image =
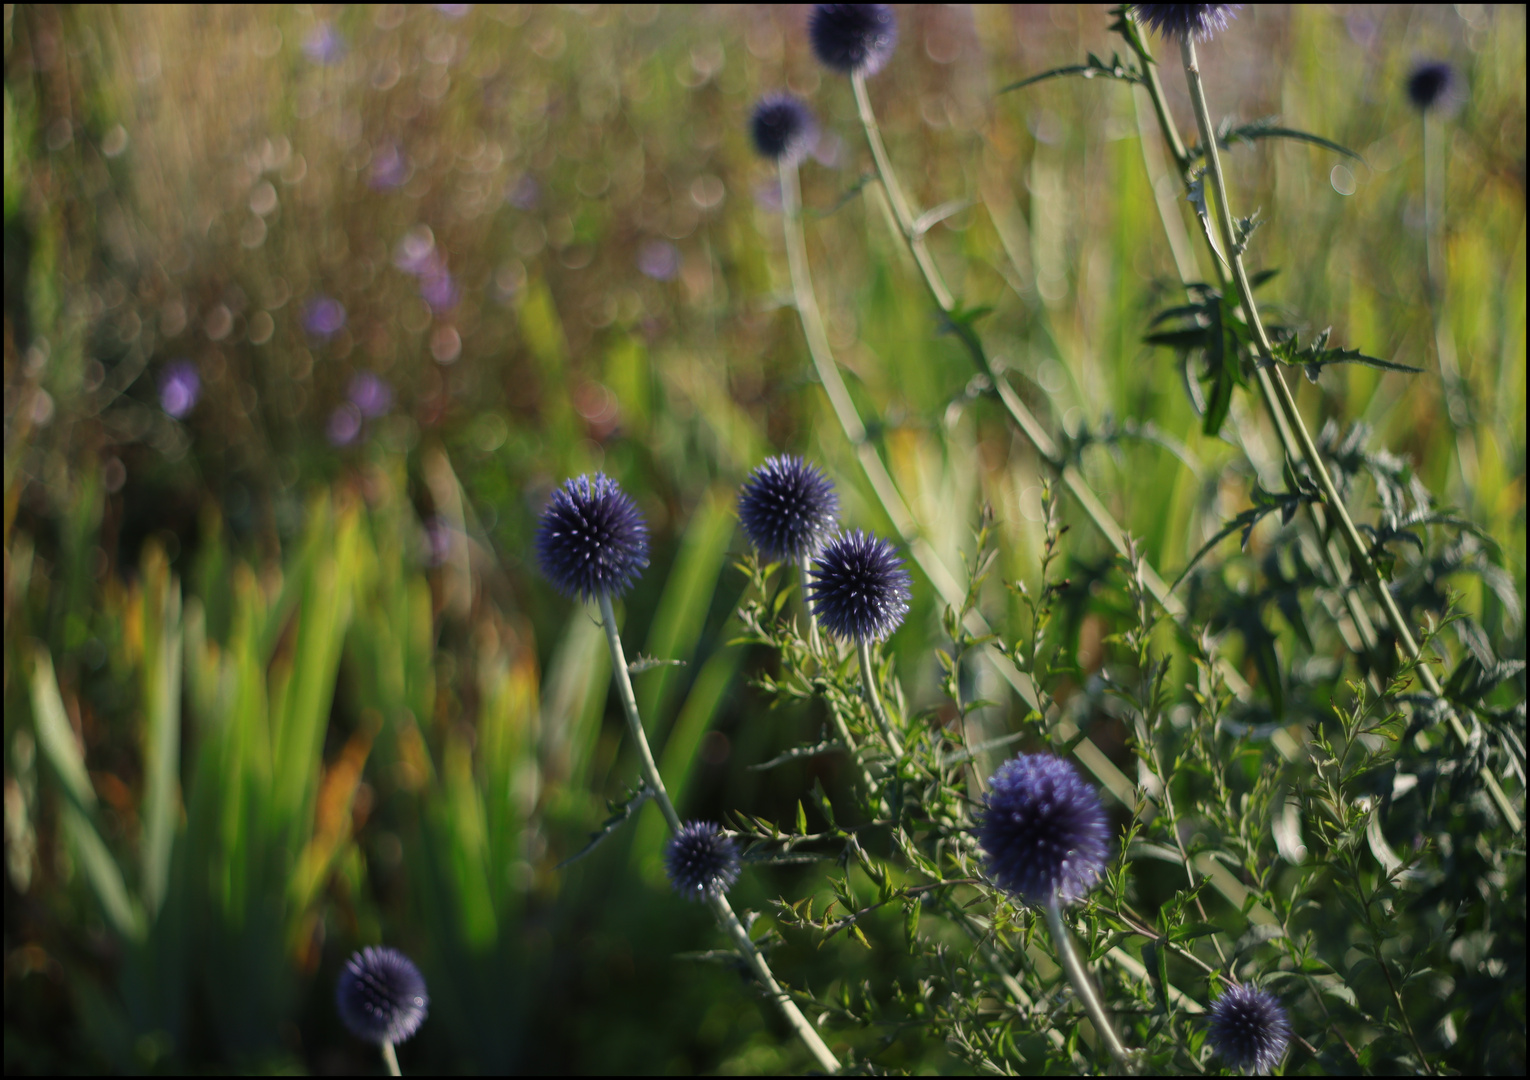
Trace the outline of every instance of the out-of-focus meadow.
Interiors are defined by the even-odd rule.
[[[677,955],[716,947],[711,920],[667,889],[655,808],[584,860],[560,870],[637,774],[614,704],[599,624],[537,577],[530,547],[537,513],[555,482],[603,469],[634,495],[655,533],[652,564],[624,607],[628,651],[685,662],[641,674],[636,689],[680,812],[721,821],[730,809],[782,818],[814,777],[837,781],[832,757],[761,774],[746,768],[813,734],[810,712],[766,711],[747,679],[762,657],[730,642],[741,591],[733,491],[767,452],[810,454],[837,479],[849,524],[891,532],[814,377],[790,298],[774,169],[752,153],[746,123],[757,96],[784,86],[808,100],[824,131],[803,172],[809,251],[834,350],[930,545],[956,566],[985,499],[998,518],[1004,578],[1033,580],[1041,530],[1037,459],[973,387],[970,360],[938,327],[873,181],[849,86],[812,60],[802,8],[614,6],[6,7],[5,13],[5,1060],[7,1071],[376,1067],[334,1016],[334,978],[352,949],[383,941],[414,956],[431,987],[431,1016],[400,1056],[411,1071],[780,1071],[806,1060],[732,967]],[[1363,164],[1297,142],[1237,147],[1226,158],[1243,208],[1263,208],[1256,255],[1299,325],[1428,372],[1418,378],[1349,366],[1297,391],[1309,418],[1358,420],[1497,541],[1513,593],[1525,592],[1525,14],[1521,6],[1251,6],[1201,55],[1215,112],[1247,120],[1273,115],[1358,150]],[[1022,77],[1112,50],[1104,6],[901,7],[898,52],[870,87],[894,160],[924,207],[961,200],[930,242],[966,306],[992,305],[982,332],[1045,422],[1068,434],[1158,431],[1186,444],[1181,456],[1138,438],[1087,448],[1081,467],[1157,566],[1171,574],[1249,499],[1253,476],[1220,467],[1239,452],[1202,434],[1171,356],[1140,343],[1150,317],[1180,286],[1149,178],[1165,172],[1151,117],[1123,84],[1074,80],[996,94]],[[1424,125],[1403,92],[1410,65],[1426,56],[1455,64],[1461,92],[1440,116],[1449,332],[1469,395],[1473,462],[1464,471],[1442,395],[1426,290]],[[795,984],[897,977],[898,954],[842,942],[818,952],[785,941],[771,960]],[[916,575],[914,611],[891,645],[914,697],[938,691],[939,599]],[[806,870],[746,871],[734,901],[761,912]],[[1099,664],[1100,627],[1082,606],[1078,665]],[[913,1040],[903,1067],[945,1067],[944,1049]],[[1164,67],[1182,130],[1193,130],[1181,76]],[[1461,579],[1469,611],[1501,606],[1475,578]],[[1075,559],[1108,554],[1078,528]]]

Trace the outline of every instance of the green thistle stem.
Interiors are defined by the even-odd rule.
[[[720,925],[732,940],[740,955],[761,983],[783,1018],[806,1047],[821,1069],[829,1073],[838,1073],[840,1063],[774,976],[765,958],[761,955],[724,895],[710,895],[708,901]],[[638,710],[611,600],[608,594],[600,594],[599,601],[602,621],[611,655],[614,681],[633,740],[638,749],[643,775],[673,834],[679,832],[681,823],[654,760]]]
[[[1444,700],[1441,685],[1424,657],[1379,568],[1375,564],[1346,507],[1297,408],[1291,392],[1275,366],[1273,348],[1257,310],[1241,255],[1237,252],[1232,231],[1232,218],[1217,144],[1192,41],[1187,37],[1181,41],[1182,60],[1207,161],[1206,175],[1215,201],[1222,241],[1226,249],[1246,321],[1253,332],[1262,365],[1259,369],[1260,380],[1270,382],[1281,414],[1295,436],[1303,458],[1316,480],[1354,563],[1361,568],[1373,594],[1405,653],[1416,663],[1420,678],[1429,694]],[[1491,772],[1485,766],[1478,772],[1501,814],[1514,832],[1521,832],[1523,824]],[[1452,706],[1448,724],[1462,745],[1469,745],[1469,735]]]
[[[1076,994],[1084,1006],[1097,1032],[1122,1070],[1130,1071],[1131,1061],[1127,1051],[1105,1011],[1092,980],[1078,957],[1070,935],[1063,921],[1060,907],[1055,894],[1046,906],[1047,921],[1057,955]]]
[[[393,1044],[385,1040],[381,1045],[381,1051],[389,1076],[398,1077],[402,1075]]]
[[[857,640],[857,649],[865,698],[889,748],[896,757],[903,757],[903,745],[890,723],[876,686],[875,662],[871,654],[872,644],[868,639]]]

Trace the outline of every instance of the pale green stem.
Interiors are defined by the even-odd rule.
[[[823,1070],[829,1073],[838,1073],[840,1063],[777,980],[733,911],[725,895],[709,895],[709,903],[720,924],[732,939],[740,955],[759,980],[785,1020]],[[669,797],[648,743],[638,710],[611,600],[608,594],[600,594],[599,603],[612,661],[613,678],[633,740],[638,750],[644,778],[673,833],[680,831],[681,822]]]
[[[1257,309],[1241,255],[1235,250],[1230,207],[1215,134],[1200,75],[1193,41],[1187,37],[1181,40],[1182,58],[1207,162],[1206,178],[1210,181],[1222,236],[1246,320],[1254,335],[1261,362],[1260,377],[1268,376],[1281,412],[1298,442],[1303,458],[1317,483],[1355,563],[1361,567],[1374,596],[1405,653],[1416,663],[1419,676],[1429,694],[1443,700],[1443,691],[1430,665],[1422,656],[1410,628],[1349,513],[1296,406],[1295,400],[1276,366],[1273,349]],[[1514,832],[1522,830],[1522,823],[1490,770],[1484,767],[1478,772],[1499,810]],[[1449,713],[1449,726],[1463,746],[1469,744],[1469,735],[1453,708]]]
[[[816,616],[809,598],[808,558],[804,557],[797,562],[801,601],[808,623],[810,652],[817,658],[822,652],[822,645]]]
[[[397,1077],[402,1075],[393,1044],[385,1040],[381,1045],[381,1052],[389,1075]]]
[[[1078,957],[1070,935],[1063,921],[1059,904],[1055,894],[1046,906],[1047,920],[1057,955],[1078,997],[1083,1004],[1099,1036],[1121,1068],[1130,1072],[1130,1058],[1105,1011],[1092,980]]]
[[[1321,509],[1312,502],[1305,505],[1316,531],[1316,539],[1322,558],[1339,590],[1355,630],[1361,652],[1374,653],[1378,639],[1369,615],[1353,589],[1348,587],[1349,571],[1334,548],[1332,535]],[[1167,107],[1155,62],[1145,52],[1137,51],[1138,59],[1147,79],[1147,91],[1162,133],[1181,179],[1185,178],[1189,163],[1189,157]],[[1260,369],[1256,374],[1257,385],[1274,424],[1286,460],[1294,466],[1300,456],[1289,428],[1276,402],[1274,389],[1267,371]],[[1159,201],[1160,216],[1171,245],[1183,283],[1188,285],[1192,279],[1175,233],[1179,219],[1169,219],[1167,208]],[[1200,218],[1204,237],[1213,254],[1213,267],[1224,292],[1228,282],[1222,259],[1205,218]],[[1288,760],[1294,760],[1300,750],[1295,744],[1277,740],[1277,746]],[[1239,434],[1246,446],[1258,437],[1257,432],[1240,430]],[[1149,140],[1144,136],[1142,142],[1145,165],[1149,159]],[[1379,678],[1373,671],[1372,684],[1380,692]],[[1156,178],[1149,167],[1150,181],[1156,186]],[[1128,35],[1127,40],[1135,48],[1136,43]]]
[[[876,683],[875,664],[871,651],[872,643],[866,639],[856,641],[865,698],[889,748],[896,757],[903,757],[903,748],[901,742],[890,723],[879,694]]]

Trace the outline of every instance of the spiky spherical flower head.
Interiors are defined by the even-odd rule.
[[[1421,111],[1426,111],[1439,104],[1449,103],[1455,83],[1454,71],[1449,64],[1441,61],[1420,62],[1411,72],[1407,84],[1407,93],[1412,103]]]
[[[739,519],[752,544],[767,559],[801,561],[817,551],[837,523],[839,504],[832,482],[814,466],[799,457],[786,455],[769,458],[754,470],[741,489],[738,500]]]
[[[756,149],[763,157],[788,164],[797,164],[811,149],[817,137],[816,125],[810,110],[799,98],[787,93],[775,93],[762,98],[756,106],[751,119],[750,131]]]
[[[1235,1067],[1257,1073],[1269,1072],[1278,1064],[1290,1039],[1291,1029],[1285,1011],[1272,994],[1245,983],[1226,990],[1211,1006],[1209,1024],[1209,1040],[1217,1053]]]
[[[392,947],[368,947],[351,956],[341,972],[336,991],[338,1012],[345,1026],[357,1037],[372,1043],[398,1044],[410,1038],[426,1018],[429,1001],[424,978],[410,959]]]
[[[634,501],[614,481],[602,474],[572,478],[555,491],[543,512],[536,536],[537,556],[546,579],[566,595],[586,600],[603,595],[617,596],[628,589],[648,563],[648,528]]]
[[[1205,41],[1227,27],[1228,22],[1243,5],[1239,4],[1132,4],[1132,9],[1139,21],[1164,37],[1183,39],[1188,36],[1198,41]]]
[[[1050,754],[1019,755],[1002,765],[989,781],[990,789],[979,817],[977,836],[986,857],[986,872],[1001,888],[1035,906],[1045,906],[1054,895],[1064,904],[1084,896],[1102,874],[1108,854],[1109,836],[1106,816],[1096,789],[1082,779],[1071,762]]]
[[[897,629],[909,611],[912,579],[891,543],[858,530],[837,536],[828,542],[811,564],[811,599],[814,611],[824,628],[837,638],[860,642],[883,639]]]
[[[701,901],[712,895],[722,895],[736,882],[740,869],[740,858],[733,838],[723,835],[718,825],[708,822],[688,822],[668,842],[665,854],[666,870],[673,886],[684,898]]]
[[[860,73],[869,77],[880,71],[895,49],[898,35],[896,18],[889,4],[816,4],[808,21],[812,48],[821,63],[843,74]]]

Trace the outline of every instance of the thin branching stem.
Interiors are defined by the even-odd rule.
[[[784,1019],[812,1055],[819,1067],[830,1073],[838,1073],[840,1063],[774,976],[768,964],[733,911],[726,897],[719,893],[708,896],[709,903],[719,923],[732,940],[740,955],[760,982]],[[611,599],[606,593],[599,596],[602,620],[612,661],[613,678],[634,743],[638,749],[643,775],[673,834],[679,832],[681,823],[655,762],[640,718]]]
[[[1260,358],[1259,375],[1271,383],[1279,410],[1296,438],[1304,460],[1316,482],[1356,565],[1361,569],[1396,638],[1409,659],[1416,662],[1419,676],[1429,694],[1444,701],[1442,687],[1430,666],[1422,656],[1416,640],[1391,591],[1390,584],[1377,565],[1353,521],[1296,406],[1291,391],[1275,366],[1274,350],[1255,303],[1243,260],[1234,243],[1231,212],[1217,143],[1192,40],[1188,36],[1181,41],[1182,58],[1207,162],[1206,176],[1214,199],[1223,243],[1226,249],[1245,318],[1253,333]],[[1522,822],[1491,771],[1484,765],[1478,772],[1501,815],[1515,833],[1523,830]],[[1449,727],[1463,746],[1471,744],[1469,736],[1453,706],[1448,711]]]

